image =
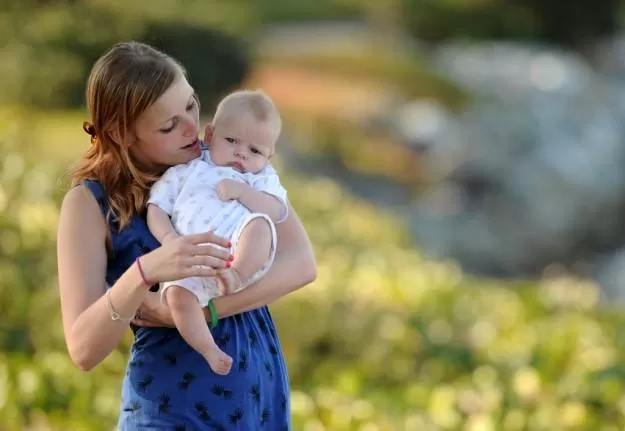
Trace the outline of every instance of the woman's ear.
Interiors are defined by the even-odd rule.
[[[126,135],[125,140],[123,140],[119,131],[119,128],[115,127],[111,127],[108,131],[109,136],[116,144],[122,146],[122,142],[126,147],[130,147],[134,143],[137,141],[137,137],[132,133],[130,132]]]
[[[121,134],[119,131],[119,128],[115,127],[112,127],[107,130],[107,134],[108,134],[110,139],[114,141],[117,145],[121,145],[122,141]]]

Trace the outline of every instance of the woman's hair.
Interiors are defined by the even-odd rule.
[[[178,77],[185,74],[184,68],[173,58],[148,45],[132,41],[117,44],[95,62],[89,77],[86,92],[86,100],[92,121],[83,123],[83,128],[91,137],[91,146],[86,152],[72,176],[72,186],[86,179],[99,181],[106,193],[110,209],[108,217],[114,217],[118,224],[120,231],[128,224],[132,215],[143,211],[149,194],[149,188],[159,177],[153,172],[147,171],[137,164],[130,153],[127,141],[129,133],[133,131],[137,120],[174,82]],[[116,142],[110,135],[110,130],[118,130],[120,142]]]

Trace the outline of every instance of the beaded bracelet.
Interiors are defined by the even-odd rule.
[[[217,313],[216,308],[212,299],[208,301],[208,305],[209,313],[211,318],[210,325],[209,323],[211,329],[213,329],[217,326],[219,318]]]

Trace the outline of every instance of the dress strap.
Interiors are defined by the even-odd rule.
[[[90,190],[97,202],[104,217],[107,218],[109,211],[109,206],[104,189],[100,183],[100,182],[92,180],[85,180],[81,183]]]

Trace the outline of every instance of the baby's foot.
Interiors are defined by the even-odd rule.
[[[203,354],[203,356],[207,361],[211,369],[217,374],[221,375],[225,375],[229,373],[233,362],[232,358],[224,352],[216,345],[213,345],[208,351]]]
[[[241,285],[241,281],[240,276],[238,272],[234,267],[226,271],[222,271],[218,277],[219,287],[223,295],[224,294],[229,294],[238,291]]]

